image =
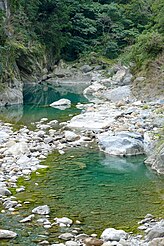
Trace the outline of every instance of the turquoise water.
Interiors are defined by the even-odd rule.
[[[40,174],[34,174],[30,181],[19,180],[18,185],[25,185],[27,191],[16,195],[21,202],[28,201],[30,202],[17,211],[15,215],[8,214],[4,215],[0,214],[0,226],[6,229],[11,229],[17,232],[19,236],[14,240],[8,242],[4,241],[2,245],[25,245],[35,246],[41,240],[47,239],[53,243],[57,241],[57,237],[60,232],[58,228],[52,227],[49,231],[37,225],[36,221],[23,225],[19,223],[22,218],[29,215],[34,207],[45,204],[49,205],[51,209],[50,220],[56,217],[67,216],[75,221],[80,219],[81,223],[80,228],[87,233],[97,232],[99,235],[106,227],[114,227],[136,232],[137,222],[144,217],[147,213],[151,213],[158,217],[164,216],[164,179],[156,176],[153,172],[146,168],[143,162],[145,157],[141,156],[125,158],[111,157],[98,150],[96,146],[85,148],[69,149],[63,156],[55,152],[48,157],[44,164],[49,165],[48,169],[44,171],[40,171]],[[29,105],[29,95],[26,100],[27,105],[24,106],[22,116],[18,122],[23,122],[27,124],[45,117],[53,119],[65,120],[69,114],[76,114],[79,112],[74,106],[78,101],[85,101],[83,97],[67,93],[64,98],[70,98],[73,103],[73,108],[64,111],[56,110],[49,107],[43,107],[47,104],[47,99],[38,104]],[[61,99],[58,94],[56,100]]]

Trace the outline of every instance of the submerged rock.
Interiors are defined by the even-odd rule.
[[[16,237],[17,235],[18,234],[14,232],[9,230],[4,230],[0,229],[0,239],[11,239]]]
[[[33,209],[32,212],[33,213],[42,215],[46,215],[50,213],[50,208],[46,205],[42,205],[44,206],[39,206]]]
[[[53,219],[55,220],[57,224],[66,226],[70,226],[73,222],[72,220],[66,217],[61,217],[63,218],[57,218]]]
[[[71,233],[66,232],[66,233],[61,234],[58,238],[66,241],[71,239],[74,238],[74,235]]]
[[[32,219],[36,216],[33,214],[31,215],[30,215],[27,217],[21,220],[20,223],[24,223],[32,221]]]

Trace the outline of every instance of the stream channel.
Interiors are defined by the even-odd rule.
[[[146,167],[143,163],[145,156],[139,156],[124,158],[112,157],[100,152],[96,146],[92,146],[88,148],[81,147],[67,150],[65,154],[61,155],[57,152],[52,153],[46,160],[44,164],[49,166],[46,170],[39,170],[39,174],[34,173],[30,181],[19,180],[19,185],[24,185],[26,188],[25,192],[16,194],[16,197],[23,202],[28,200],[29,204],[24,204],[14,215],[9,212],[0,215],[0,227],[4,229],[9,229],[19,233],[16,239],[8,241],[1,241],[0,245],[12,245],[33,246],[38,245],[38,242],[45,240],[54,243],[58,241],[57,236],[67,229],[60,229],[54,226],[48,230],[34,222],[24,224],[18,223],[22,218],[31,214],[32,209],[40,205],[49,205],[51,209],[50,220],[56,217],[61,217],[65,216],[72,219],[81,221],[81,225],[75,225],[75,227],[80,227],[84,233],[98,233],[99,236],[106,227],[113,227],[127,231],[137,232],[137,222],[141,219],[149,212],[158,218],[164,216],[164,179],[159,177]],[[71,87],[59,88],[40,85],[29,90],[27,87],[24,92],[25,106],[13,106],[0,109],[0,118],[17,126],[22,124],[31,127],[31,123],[38,121],[42,118],[46,117],[50,120],[56,119],[62,122],[81,112],[74,106],[79,102],[85,103],[86,101],[79,89],[71,91]],[[47,107],[47,105],[61,98],[69,98],[72,102],[72,106],[70,109],[62,110]]]

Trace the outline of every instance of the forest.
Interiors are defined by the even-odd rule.
[[[20,70],[22,61],[27,59],[26,57],[42,59],[44,55],[49,63],[53,64],[60,59],[67,61],[73,61],[92,52],[94,52],[109,59],[121,59],[126,62],[134,62],[139,69],[145,62],[156,58],[163,50],[164,32],[164,0],[68,0],[35,0],[31,1],[25,0],[0,1],[7,2],[9,11],[5,13],[2,9],[0,15],[0,73],[16,65]]]

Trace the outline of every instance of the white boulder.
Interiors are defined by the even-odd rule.
[[[50,104],[51,107],[57,107],[60,106],[58,107],[63,106],[69,106],[70,108],[71,104],[71,101],[68,99],[63,99],[65,98],[61,99]]]

